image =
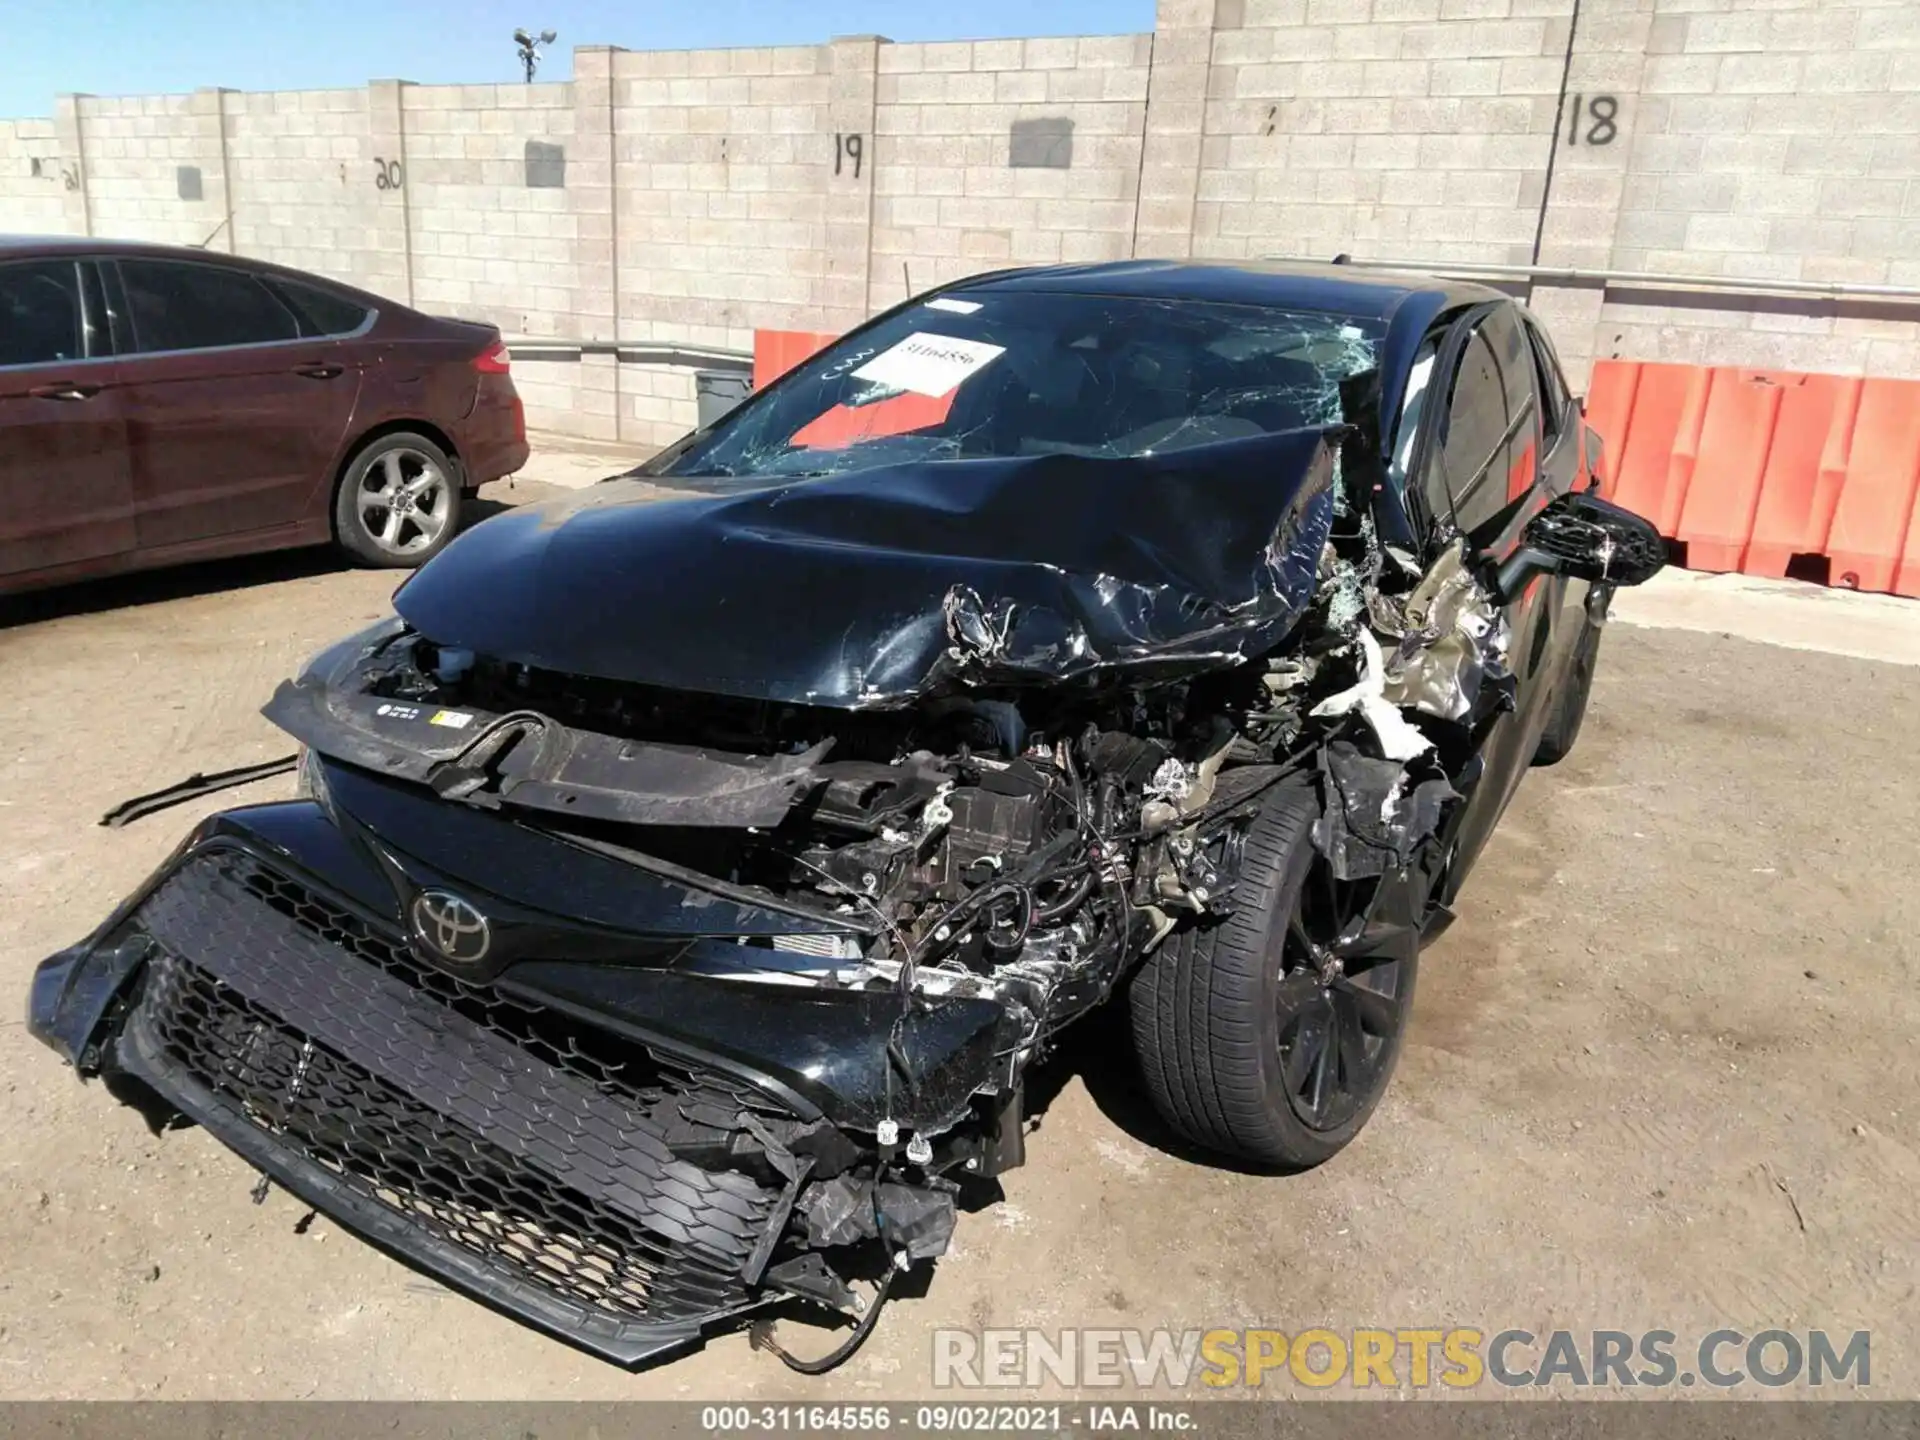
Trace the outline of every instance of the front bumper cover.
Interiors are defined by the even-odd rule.
[[[29,1028],[86,1074],[131,1077],[299,1197],[371,1242],[483,1302],[616,1363],[635,1366],[697,1343],[706,1327],[783,1296],[782,1268],[803,1258],[796,1201],[814,1171],[809,1144],[866,1145],[852,1129],[871,1108],[870,1048],[885,1070],[888,1029],[860,1003],[807,1007],[804,995],[617,965],[531,959],[482,985],[431,969],[412,956],[396,916],[377,913],[301,868],[299,852],[340,869],[342,832],[310,801],[215,816],[89,940],[41,964],[30,997]],[[892,1048],[926,1075],[880,1077],[907,1105],[920,1078],[938,1092],[987,1079],[996,1036],[986,1016],[956,1010]],[[727,1129],[764,1138],[772,1170],[713,1152],[711,1136]]]

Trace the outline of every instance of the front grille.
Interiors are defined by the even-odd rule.
[[[710,1171],[672,1154],[660,1120],[679,1100],[764,1109],[766,1099],[710,1075],[663,1070],[642,1050],[559,1023],[547,1012],[423,968],[365,921],[236,850],[194,858],[150,897],[136,917],[157,947],[134,1019],[148,1048],[224,1100],[260,1132],[440,1242],[458,1246],[501,1275],[620,1322],[681,1322],[736,1310],[751,1302],[745,1275],[783,1211],[780,1190],[733,1171]]]

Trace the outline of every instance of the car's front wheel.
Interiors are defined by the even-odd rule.
[[[444,548],[458,530],[462,495],[456,465],[443,449],[424,436],[410,432],[385,435],[362,449],[347,466],[336,495],[335,530],[341,547],[362,563],[382,567],[411,567],[420,565]]]
[[[1419,937],[1412,927],[1389,923],[1403,878],[1337,882],[1310,842],[1320,802],[1311,785],[1276,788],[1249,830],[1233,913],[1217,925],[1180,930],[1144,962],[1130,989],[1133,1035],[1146,1086],[1161,1114],[1184,1138],[1259,1165],[1295,1171],[1322,1163],[1350,1143],[1384,1095],[1397,1059],[1416,979]]]
[[[1560,692],[1552,698],[1552,709],[1535,751],[1533,763],[1539,766],[1555,765],[1570,753],[1579,736],[1588,707],[1603,628],[1586,619],[1581,634],[1576,642]]]

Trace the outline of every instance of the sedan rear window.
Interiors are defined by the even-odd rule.
[[[272,282],[283,298],[298,314],[302,322],[302,334],[315,337],[346,335],[358,330],[368,317],[369,309],[364,304],[317,285],[276,277]]]
[[[1376,370],[1384,325],[1373,319],[1229,304],[979,289],[932,297],[826,349],[666,463],[665,474],[821,475],[896,463],[1059,454],[1101,459],[1136,457],[1341,421],[1343,383]]]
[[[293,340],[300,336],[295,314],[252,274],[215,265],[130,259],[118,262],[138,345],[140,352],[179,351]]]
[[[0,367],[59,363],[83,356],[82,315],[75,264],[50,261],[0,265]]]

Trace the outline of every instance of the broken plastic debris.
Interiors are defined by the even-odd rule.
[[[1320,702],[1311,712],[1314,717],[1325,718],[1356,712],[1372,728],[1386,757],[1393,760],[1411,760],[1432,748],[1432,743],[1383,695],[1386,677],[1381,647],[1371,632],[1363,629],[1357,637],[1362,657],[1361,676],[1354,686]]]
[[[1335,878],[1344,881],[1376,876],[1407,865],[1420,845],[1439,828],[1445,805],[1460,798],[1447,779],[1436,773],[1417,779],[1401,764],[1364,755],[1349,741],[1333,741],[1323,750],[1321,760],[1326,805],[1311,834],[1316,848],[1327,857]]]

